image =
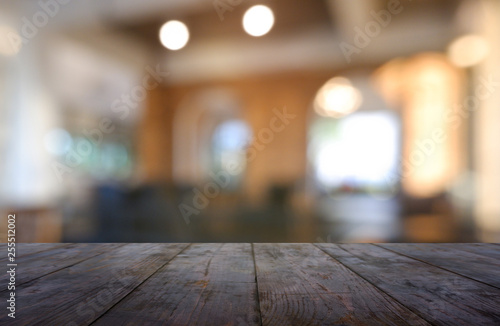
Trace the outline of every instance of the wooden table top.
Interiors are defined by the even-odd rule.
[[[0,308],[0,325],[41,325],[294,325],[500,325],[500,244],[260,244],[239,243],[179,244],[17,244],[16,271],[16,319],[8,318],[6,306]],[[2,272],[2,303],[8,298],[8,274]],[[7,266],[7,254],[0,260]],[[8,248],[3,244],[1,248],[5,254]]]

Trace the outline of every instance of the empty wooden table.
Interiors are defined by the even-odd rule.
[[[2,274],[2,303],[0,325],[289,325],[500,325],[500,244],[283,244],[241,243],[179,244],[18,244],[15,271],[15,319],[8,317],[7,300],[10,296],[8,272]],[[7,270],[7,246],[3,244],[4,257],[0,259]]]

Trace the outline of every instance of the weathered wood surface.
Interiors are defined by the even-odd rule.
[[[18,244],[16,284],[16,319],[8,318],[6,306],[0,308],[0,325],[274,325],[500,325],[500,246],[494,244],[230,244]],[[6,275],[1,275],[2,286],[0,292],[3,303],[8,296]],[[6,244],[0,246],[5,254],[0,260],[6,268]]]
[[[88,325],[133,290],[159,268],[165,264],[188,245],[182,244],[128,244],[105,253],[26,283],[16,287],[16,296],[17,300],[16,311],[16,323],[23,325]],[[7,315],[8,309],[0,309],[0,324],[9,321]],[[18,266],[22,265],[22,259],[17,259]]]
[[[494,258],[464,250],[454,249],[457,247],[467,249],[465,246],[453,246],[450,244],[445,245],[435,244],[381,244],[382,247],[428,263],[433,265],[456,273],[500,288],[500,257]],[[485,254],[489,251],[486,247]]]
[[[212,325],[260,325],[260,315],[258,309],[256,288],[252,254],[250,244],[194,244],[161,269],[97,321],[96,325],[196,325],[208,323]]]
[[[70,245],[54,247],[52,250],[39,251],[36,255],[32,254],[21,256],[22,263],[18,265],[17,270],[16,284],[21,285],[27,282],[65,268],[82,262],[87,259],[97,256],[105,252],[123,245],[124,244],[104,244],[97,246],[90,244],[68,244]],[[9,276],[6,272],[0,278],[0,284],[7,283]],[[5,288],[0,288],[0,292],[9,291]]]
[[[425,321],[366,281],[360,278],[350,270],[322,252],[311,244],[255,244],[255,251],[259,292],[263,324],[268,325],[331,325],[340,324],[405,325],[429,325]]]
[[[15,245],[16,251],[16,258],[23,257],[44,251],[48,251],[52,249],[64,247],[68,246],[68,244],[60,243],[48,243],[44,244],[26,243],[20,243]],[[6,252],[7,244],[0,244],[0,252]],[[3,255],[0,259],[0,263],[1,262],[7,261],[7,255]]]
[[[333,244],[321,244],[317,246],[371,283],[431,323],[442,325],[500,325],[500,290],[492,286],[484,284],[428,264],[396,253],[374,245],[356,244],[337,245]],[[461,260],[457,255],[454,259]],[[463,263],[469,264],[464,258]]]
[[[479,255],[485,256],[490,259],[500,260],[500,252],[498,247],[500,246],[499,244],[495,244],[489,243],[486,244],[482,243],[443,243],[437,245],[444,249],[447,248],[457,250],[456,254],[460,254],[461,250]]]

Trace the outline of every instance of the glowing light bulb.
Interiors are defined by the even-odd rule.
[[[178,50],[183,48],[187,43],[189,39],[189,31],[185,24],[179,21],[173,20],[169,21],[162,26],[160,30],[160,35],[159,35],[162,45],[171,50]]]
[[[314,102],[314,110],[320,115],[328,117],[340,118],[358,109],[362,102],[361,92],[357,88],[353,87],[351,83],[348,79],[341,77],[336,77],[331,79],[323,85],[317,93]]]
[[[473,66],[479,63],[486,58],[489,53],[489,45],[487,41],[482,37],[478,35],[470,34],[456,39],[451,44],[448,49],[448,56],[451,62],[460,67],[468,67]]]
[[[274,15],[272,11],[269,7],[262,5],[257,5],[248,9],[245,13],[243,19],[243,26],[245,30],[249,35],[257,37],[262,36],[266,34],[270,31],[274,24]]]

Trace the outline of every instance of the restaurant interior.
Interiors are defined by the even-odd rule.
[[[490,0],[171,0],[118,0],[102,1],[55,0],[21,1],[0,3],[0,241],[7,241],[7,214],[16,214],[17,242],[500,242],[500,1]]]

